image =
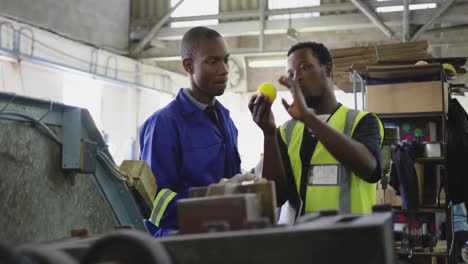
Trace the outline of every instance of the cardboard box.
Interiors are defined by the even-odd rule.
[[[424,82],[402,83],[393,84],[369,85],[366,88],[366,110],[375,113],[404,113],[427,112],[440,112],[444,111],[444,100],[445,102],[445,108],[447,108],[447,95],[448,91],[447,87],[442,88],[442,81],[432,81],[430,82]],[[444,93],[441,92],[445,89]]]

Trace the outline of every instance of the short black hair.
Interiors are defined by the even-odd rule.
[[[182,39],[181,46],[181,55],[182,59],[187,58],[192,58],[194,54],[194,50],[198,49],[198,44],[201,38],[208,38],[208,39],[220,37],[222,36],[216,31],[212,29],[205,27],[199,26],[197,27],[192,28],[185,33]]]
[[[287,54],[287,56],[288,56],[295,51],[299,49],[306,48],[310,49],[313,53],[314,56],[319,60],[320,64],[325,65],[331,65],[333,68],[333,60],[331,55],[329,51],[322,43],[312,42],[301,42],[292,46],[289,50]]]

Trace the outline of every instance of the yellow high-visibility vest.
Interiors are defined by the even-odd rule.
[[[304,204],[306,213],[319,211],[329,209],[337,209],[342,213],[370,213],[375,202],[376,198],[376,184],[369,183],[360,178],[353,172],[349,171],[334,158],[323,145],[320,141],[318,141],[311,159],[308,175],[305,199]],[[302,165],[300,151],[303,137],[304,123],[294,120],[290,120],[280,127],[281,136],[288,148],[288,153],[298,193],[300,193],[300,189],[302,173]],[[359,122],[365,115],[370,113],[350,109],[344,106],[340,106],[328,120],[328,124],[349,137],[352,137],[354,130]],[[382,123],[378,117],[381,139],[381,145],[384,137],[384,128]]]

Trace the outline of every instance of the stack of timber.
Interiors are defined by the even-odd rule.
[[[369,65],[378,65],[382,62],[400,60],[422,60],[431,59],[432,55],[427,51],[428,47],[427,41],[418,41],[416,42],[404,43],[380,45],[365,47],[361,47],[338,49],[330,50],[332,56],[334,61],[334,77],[336,86],[346,92],[353,92],[352,73],[354,69],[360,70]]]

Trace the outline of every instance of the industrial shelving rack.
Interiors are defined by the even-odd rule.
[[[441,157],[433,158],[418,158],[414,161],[425,166],[432,165],[440,165],[435,168],[441,168],[441,180],[446,183],[447,179],[446,167],[447,163],[446,131],[447,115],[447,105],[450,95],[448,89],[444,89],[444,81],[447,80],[442,65],[433,65],[432,70],[428,67],[417,67],[412,74],[406,79],[407,74],[403,74],[394,68],[396,74],[402,82],[408,82],[411,78],[416,76],[418,81],[422,81],[425,77],[434,80],[434,76],[441,83],[442,103],[442,108],[440,111],[402,112],[396,111],[393,113],[379,113],[378,109],[367,109],[366,104],[368,98],[366,98],[366,87],[368,82],[372,80],[373,73],[368,70],[354,70],[352,76],[355,108],[358,109],[358,92],[361,92],[362,98],[362,109],[368,111],[373,112],[379,116],[384,123],[391,123],[397,120],[405,119],[406,120],[427,120],[436,121],[437,129],[441,133],[437,140],[441,142]],[[391,207],[393,212],[404,212],[413,214],[426,213],[445,213],[445,227],[447,246],[445,252],[412,252],[410,257],[414,259],[423,256],[429,256],[439,258],[445,258],[444,263],[456,263],[454,256],[452,247],[453,241],[453,209],[452,204],[448,199],[447,190],[444,185],[443,191],[446,199],[444,204],[440,203],[440,198],[441,190],[436,190],[437,194],[437,201],[433,204],[423,204],[417,210],[413,211],[402,210],[401,207],[395,206]],[[396,251],[398,255],[402,256],[409,254],[406,252]],[[377,78],[384,82],[385,78]],[[360,86],[357,82],[360,81]],[[380,77],[382,72],[380,71]]]

